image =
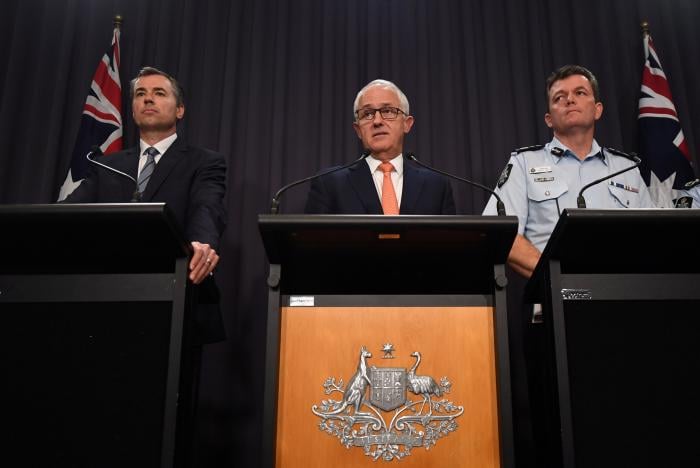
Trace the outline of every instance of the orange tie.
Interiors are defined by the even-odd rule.
[[[379,165],[379,169],[383,172],[382,197],[382,206],[384,215],[399,215],[399,209],[395,190],[391,178],[391,173],[394,169],[393,165],[389,162],[383,162]]]

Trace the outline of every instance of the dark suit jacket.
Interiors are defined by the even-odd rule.
[[[381,203],[368,164],[363,160],[347,169],[343,169],[312,180],[305,208],[306,214],[383,214]],[[400,215],[454,215],[456,211],[451,186],[447,178],[417,165],[409,160],[404,159],[403,191],[401,196]]]
[[[223,155],[209,150],[190,146],[179,136],[161,157],[141,198],[141,202],[165,202],[175,216],[187,240],[210,244],[213,248],[218,249],[219,240],[225,224],[225,212],[223,202],[225,187],[226,164]],[[65,199],[66,203],[115,203],[131,201],[136,188],[134,182],[128,178],[91,164],[87,176],[76,190]],[[139,151],[137,147],[97,158],[97,161],[137,178]]]
[[[179,136],[159,160],[141,198],[141,202],[165,202],[174,215],[181,228],[186,240],[206,243],[218,250],[219,241],[225,225],[225,212],[223,200],[225,191],[226,163],[223,155],[209,150],[190,146]],[[87,176],[76,190],[65,199],[65,203],[118,203],[131,201],[136,188],[134,181],[91,163]],[[197,307],[195,340],[205,342],[216,341],[223,338],[223,326],[218,305],[218,291],[212,279],[206,279],[199,288],[200,302],[209,305]],[[137,178],[139,151],[138,147],[96,158],[101,163]]]

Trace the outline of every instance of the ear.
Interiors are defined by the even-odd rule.
[[[603,104],[602,102],[599,102],[595,103],[595,120],[599,120],[602,115],[603,111]]]
[[[404,120],[403,124],[403,128],[404,134],[408,134],[410,131],[414,123],[414,117],[409,115]]]
[[[181,120],[184,116],[185,112],[185,108],[184,105],[183,105],[176,107],[176,116],[178,120]]]
[[[544,114],[544,120],[546,124],[549,128],[552,128],[552,120],[551,116],[548,112]]]
[[[360,140],[362,140],[362,136],[360,128],[360,126],[356,121],[352,124],[356,134]]]

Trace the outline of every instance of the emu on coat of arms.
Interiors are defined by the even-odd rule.
[[[319,428],[326,433],[336,436],[345,447],[363,447],[365,455],[377,460],[391,461],[410,455],[413,447],[424,447],[428,450],[436,444],[437,440],[456,430],[458,426],[455,419],[463,414],[463,408],[444,398],[437,400],[432,397],[441,397],[451,391],[451,384],[447,377],[442,377],[439,383],[429,376],[416,374],[422,355],[417,351],[411,354],[416,360],[411,369],[392,367],[367,367],[367,359],[373,356],[363,345],[360,350],[357,369],[345,386],[342,379],[338,381],[333,377],[328,377],[323,384],[326,396],[337,392],[343,395],[341,400],[330,399],[322,400],[321,405],[313,405],[311,409],[314,414],[320,417]],[[387,343],[383,349],[385,358],[392,358],[393,346]],[[410,392],[418,398],[409,397]],[[366,394],[369,388],[369,400]]]

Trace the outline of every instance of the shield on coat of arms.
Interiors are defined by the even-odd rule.
[[[370,372],[371,389],[370,400],[371,404],[385,411],[390,411],[395,409],[404,405],[406,401],[406,375],[407,373],[405,368],[383,368],[371,367]]]

